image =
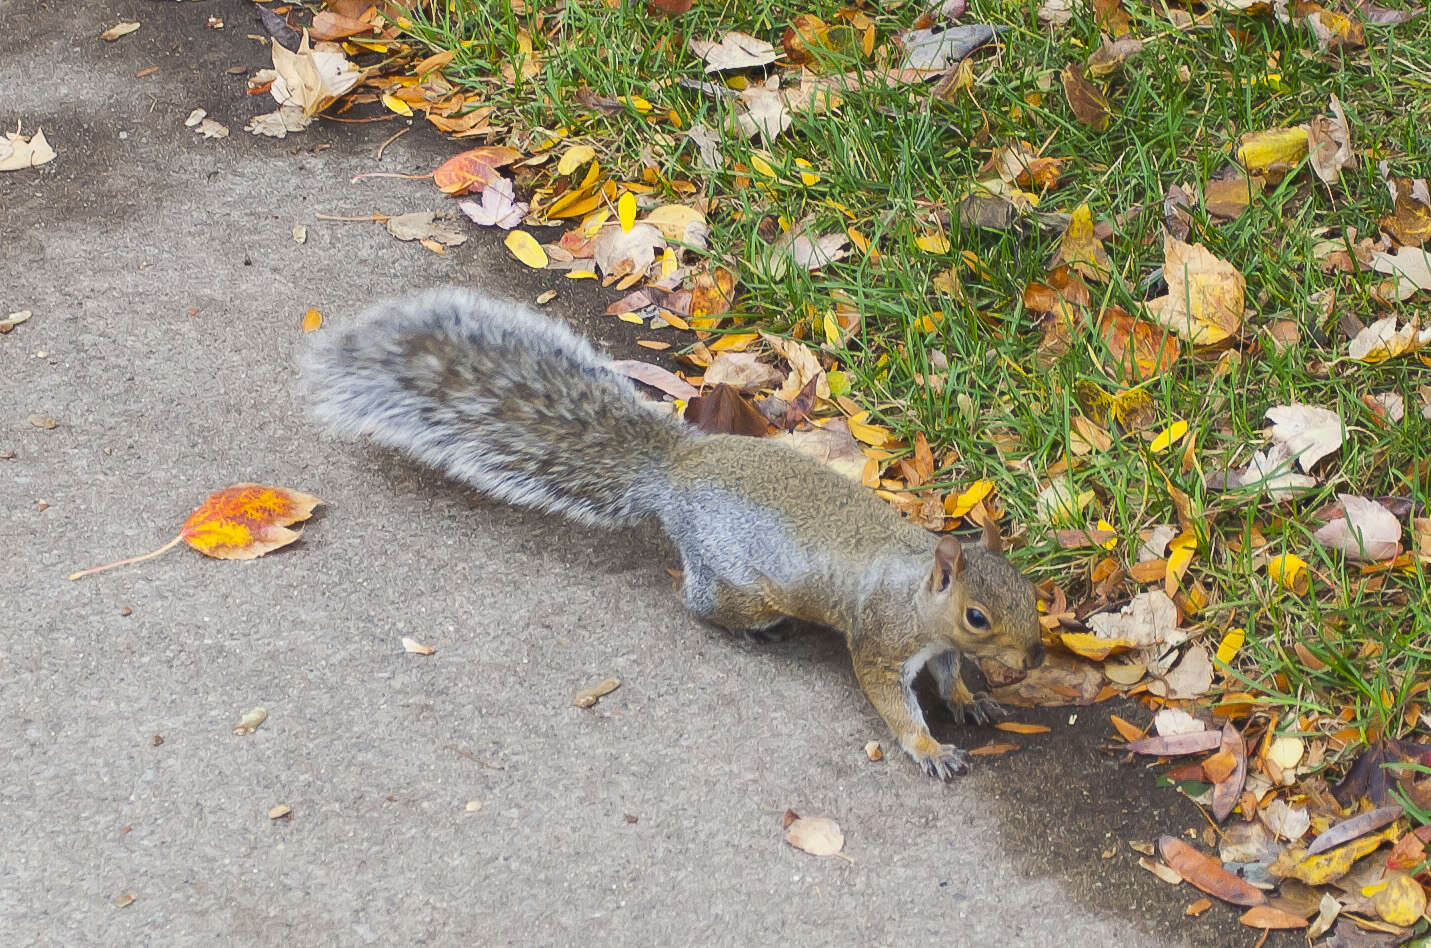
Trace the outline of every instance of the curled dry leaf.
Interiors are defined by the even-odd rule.
[[[1126,747],[1130,752],[1147,756],[1182,756],[1210,751],[1221,746],[1221,734],[1217,731],[1205,730],[1200,732],[1183,733],[1167,736],[1149,736],[1130,742]]]
[[[320,113],[359,82],[364,74],[343,54],[341,46],[331,43],[319,43],[315,48],[311,45],[306,31],[295,53],[276,42],[270,44],[273,66],[277,74],[270,89],[271,94],[281,107],[287,106],[296,107],[309,117]]]
[[[403,241],[435,241],[444,246],[456,246],[465,242],[468,236],[457,224],[454,219],[433,211],[418,211],[387,218],[385,226],[391,236]]]
[[[1159,710],[1153,717],[1153,727],[1160,736],[1169,737],[1181,734],[1201,733],[1207,730],[1206,724],[1183,709],[1170,707]]]
[[[1155,677],[1148,685],[1150,693],[1173,699],[1189,699],[1199,697],[1207,692],[1212,686],[1213,668],[1207,649],[1200,645],[1192,645],[1185,650],[1177,665],[1161,677]]]
[[[838,854],[844,846],[844,835],[839,825],[834,820],[824,817],[797,817],[785,828],[784,839],[789,845],[816,856],[826,856]]]
[[[291,817],[292,810],[291,806],[284,804],[277,804],[267,811],[267,817],[271,820],[283,819]]]
[[[884,754],[880,742],[871,740],[865,744],[864,751],[868,759],[872,762],[878,762],[884,758]]]
[[[400,641],[405,651],[409,653],[423,655],[430,655],[435,653],[435,647],[423,644],[412,638],[404,636]]]
[[[245,713],[233,728],[233,734],[238,735],[247,735],[253,733],[265,722],[268,715],[266,708],[258,706]]]
[[[1220,822],[1228,818],[1237,804],[1246,782],[1247,772],[1246,745],[1241,734],[1229,720],[1223,727],[1218,753],[1231,759],[1231,767],[1223,777],[1214,781],[1212,808],[1214,818]]]
[[[140,22],[124,21],[116,24],[100,34],[100,39],[109,42],[113,42],[140,29]]]
[[[591,708],[603,697],[619,688],[621,684],[619,679],[612,677],[603,680],[595,684],[582,689],[574,695],[573,704],[580,708]]]
[[[1157,850],[1160,858],[1186,880],[1207,894],[1235,905],[1250,906],[1266,905],[1267,897],[1263,892],[1225,869],[1217,859],[1170,835],[1164,835],[1157,840]]]
[[[1372,562],[1392,559],[1400,553],[1401,526],[1394,514],[1375,501],[1353,495],[1338,494],[1345,515],[1330,520],[1313,535],[1318,542],[1340,550],[1353,559]]]
[[[1334,93],[1330,98],[1331,117],[1321,116],[1314,119],[1307,132],[1309,145],[1309,162],[1319,178],[1328,185],[1336,183],[1339,179],[1341,169],[1348,167],[1353,163],[1350,131],[1344,109]]]
[[[1177,628],[1177,606],[1162,590],[1153,590],[1134,597],[1119,613],[1102,613],[1089,617],[1087,624],[1100,637],[1130,640],[1139,646],[1168,645],[1179,644],[1187,638],[1186,632]]]

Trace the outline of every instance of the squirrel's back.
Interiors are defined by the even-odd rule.
[[[698,435],[679,420],[659,414],[590,344],[561,324],[523,305],[453,288],[377,303],[351,326],[331,335],[323,333],[303,359],[304,388],[314,415],[335,433],[370,436],[378,443],[398,449],[498,499],[596,524],[622,523],[657,511],[671,452],[682,439]]]

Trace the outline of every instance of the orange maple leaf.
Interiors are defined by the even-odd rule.
[[[240,483],[213,493],[186,520],[177,536],[167,544],[148,553],[80,571],[68,576],[73,580],[92,573],[158,556],[182,541],[199,552],[211,557],[223,559],[252,559],[293,542],[301,536],[301,531],[289,529],[289,525],[307,519],[322,501],[317,497],[285,488],[249,483]]]

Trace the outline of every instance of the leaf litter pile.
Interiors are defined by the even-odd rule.
[[[1150,870],[1243,909],[1250,928],[1298,928],[1337,945],[1397,944],[1426,931],[1427,844],[1431,842],[1431,714],[1428,710],[1431,366],[1431,19],[1417,3],[1212,1],[1171,6],[1076,0],[1030,4],[759,2],[733,9],[696,0],[389,4],[339,0],[318,7],[259,5],[273,65],[251,77],[252,135],[296,136],[321,116],[350,121],[424,120],[456,140],[451,157],[432,169],[433,206],[371,217],[397,238],[443,254],[480,228],[497,229],[513,258],[563,279],[594,279],[622,294],[607,314],[642,328],[641,345],[674,356],[680,372],[633,361],[622,366],[705,429],[784,438],[875,490],[914,522],[942,531],[1000,518],[1039,588],[1050,661],[1035,677],[995,692],[1006,706],[1089,704],[1121,696],[1142,714],[1110,715],[1111,748],[1205,807],[1208,825],[1133,844]],[[815,823],[798,834],[832,840],[839,831]],[[999,740],[974,753],[999,754],[1018,746]]]

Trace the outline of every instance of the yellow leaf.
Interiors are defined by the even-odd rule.
[[[1062,633],[1059,638],[1064,646],[1081,657],[1094,661],[1103,661],[1112,654],[1136,648],[1137,643],[1129,639],[1121,638],[1105,638],[1089,633]]]
[[[546,253],[533,236],[522,230],[512,230],[507,236],[504,242],[506,246],[519,261],[533,269],[541,269],[546,267],[548,260]]]
[[[1250,171],[1264,171],[1274,164],[1294,165],[1306,156],[1308,149],[1307,131],[1302,128],[1283,128],[1249,133],[1242,137],[1236,152],[1237,160]]]
[[[1389,876],[1380,892],[1373,896],[1373,905],[1378,915],[1389,924],[1404,927],[1412,926],[1421,918],[1427,907],[1427,895],[1421,884],[1412,876],[1402,871]]]
[[[1158,434],[1150,444],[1150,450],[1154,453],[1161,453],[1180,441],[1188,431],[1188,425],[1186,421],[1179,420]]]
[[[642,318],[634,312],[625,312],[618,314],[618,319],[630,323],[637,325],[644,325]]]
[[[1118,540],[1114,526],[1105,519],[1100,518],[1096,525],[1096,530],[1115,534],[1098,544],[1103,550],[1111,550],[1116,547]]]
[[[323,320],[322,314],[315,308],[310,308],[305,314],[302,323],[302,332],[307,333],[314,332],[322,326]]]
[[[1201,244],[1187,244],[1170,235],[1165,235],[1165,257],[1164,274],[1169,293],[1145,304],[1154,320],[1195,345],[1211,345],[1224,341],[1239,330],[1244,309],[1246,280],[1233,265],[1215,256]]]
[[[802,182],[807,188],[820,182],[821,178],[819,174],[807,169],[812,169],[811,163],[803,158],[796,158],[794,164],[801,169],[800,176]]]
[[[1179,581],[1186,571],[1195,555],[1197,543],[1195,535],[1188,531],[1170,541],[1166,572],[1164,580],[1165,590],[1170,596],[1177,589]]]
[[[869,411],[862,411],[848,418],[848,426],[852,435],[858,440],[872,446],[881,446],[890,439],[890,433],[888,428],[875,424],[871,424],[866,421],[869,415]]]
[[[1284,850],[1272,867],[1274,875],[1291,876],[1311,886],[1320,886],[1334,881],[1345,875],[1356,861],[1378,848],[1386,837],[1379,833],[1352,842],[1324,853],[1307,857],[1305,847]]]
[[[1245,630],[1239,627],[1230,629],[1224,636],[1216,651],[1216,659],[1223,664],[1229,664],[1245,642]]]
[[[749,159],[750,167],[759,174],[770,179],[776,179],[778,175],[776,171],[764,155],[759,152],[752,152]]]
[[[558,163],[557,173],[564,176],[570,174],[595,157],[595,150],[591,145],[578,144],[570,147],[564,152]]]
[[[825,337],[827,343],[833,346],[838,346],[842,344],[842,332],[837,320],[835,318],[833,311],[826,311],[823,318],[823,329]]]
[[[663,252],[660,258],[659,267],[660,278],[663,279],[672,276],[677,270],[679,265],[675,254],[672,249],[668,247]]]
[[[1285,588],[1299,595],[1305,594],[1308,590],[1307,563],[1293,554],[1283,554],[1270,558],[1267,564],[1268,576]]]
[[[623,232],[630,231],[635,222],[636,210],[636,204],[635,195],[628,190],[619,197],[617,204],[618,221]]]
[[[995,729],[1007,732],[1029,735],[1051,732],[1051,728],[1046,725],[1006,721],[994,724]]]
[[[618,100],[624,102],[639,113],[644,114],[652,110],[653,106],[651,102],[638,95],[622,97]]]
[[[413,114],[411,107],[403,100],[391,94],[383,94],[381,97],[382,104],[391,111],[402,116],[411,117]]]
[[[993,493],[995,486],[994,482],[981,478],[964,491],[956,496],[951,495],[945,499],[944,504],[946,514],[951,517],[962,517],[966,515],[976,506]]]
[[[922,235],[916,239],[916,245],[926,253],[937,254],[948,253],[951,245],[947,237],[943,233],[934,232]]]

